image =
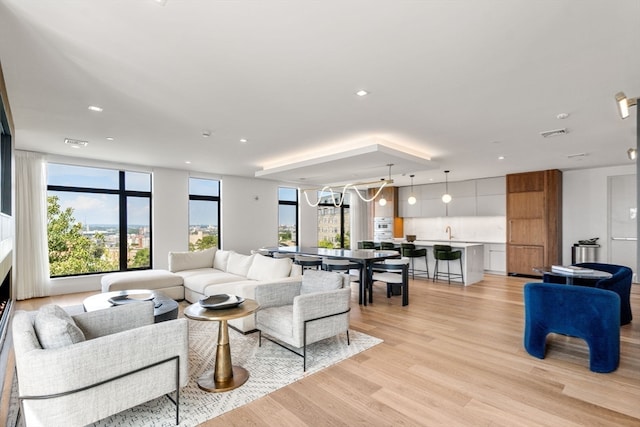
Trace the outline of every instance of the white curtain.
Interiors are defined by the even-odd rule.
[[[48,296],[50,289],[48,252],[47,229],[46,176],[44,154],[16,150],[16,170],[15,174],[16,184],[15,188],[16,198],[16,257],[15,272],[17,299],[21,300],[36,297]]]
[[[371,219],[369,217],[369,208],[368,203],[363,201],[353,190],[349,190],[350,198],[351,237],[350,239],[351,249],[357,249],[357,241],[370,240],[369,235],[369,223]]]

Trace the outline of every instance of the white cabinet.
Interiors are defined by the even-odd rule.
[[[452,197],[452,201],[447,205],[442,202],[441,197],[446,191],[445,183],[417,185],[413,187],[413,193],[417,200],[416,204],[410,206],[407,201],[411,193],[411,187],[399,187],[398,210],[400,217],[413,218],[423,217],[428,218],[448,216],[452,217],[469,216],[506,216],[506,177],[498,177],[448,183],[449,193]]]
[[[408,199],[411,194],[411,187],[400,187],[398,193],[398,213],[400,217],[410,218],[411,217],[421,217],[421,207],[422,203],[421,194],[419,188],[414,187],[414,195],[417,200],[416,204],[412,205],[408,204]]]
[[[499,273],[506,274],[506,244],[492,243],[484,243],[484,269],[489,272]]]
[[[502,216],[506,215],[506,177],[498,177],[492,178],[480,179],[476,181],[477,189],[477,210],[476,215],[481,216]]]

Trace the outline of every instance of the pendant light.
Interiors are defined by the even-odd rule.
[[[383,193],[379,201],[380,206],[385,206],[387,203],[387,201],[384,195]],[[393,164],[387,164],[387,165],[389,168],[388,181],[391,182],[392,182],[391,177],[391,166],[392,168]],[[384,182],[384,179],[383,180]]]
[[[411,181],[411,188],[410,195],[408,199],[409,206],[410,205],[415,205],[417,201],[416,197],[414,196],[413,183],[414,174],[412,174],[410,175]]]
[[[446,170],[444,171],[445,175],[445,193],[442,197],[442,201],[446,204],[450,203],[452,199],[452,196],[449,194],[448,189],[448,174],[450,171],[448,170]]]

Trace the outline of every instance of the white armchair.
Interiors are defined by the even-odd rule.
[[[16,311],[12,327],[21,406],[27,426],[83,426],[176,390],[175,400],[168,396],[176,405],[176,425],[179,420],[179,389],[188,383],[188,326],[185,318],[154,324],[153,302],[141,302],[76,315],[70,317],[58,307],[48,306],[64,313],[62,318],[41,317],[43,310],[36,312]]]
[[[256,287],[255,294],[260,307],[256,315],[256,326],[259,331],[259,340],[261,345],[263,333],[265,338],[303,357],[303,370],[306,370],[306,345],[346,332],[348,345],[350,340],[348,333],[351,289],[343,287],[342,275],[332,272],[308,270],[302,277],[301,282],[267,284]],[[280,341],[296,348],[302,348],[302,354],[280,343]]]

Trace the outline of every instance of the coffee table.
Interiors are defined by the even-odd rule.
[[[142,296],[149,293],[153,296],[152,300],[155,304],[154,311],[154,323],[176,319],[178,314],[178,303],[160,292],[153,290],[136,289],[134,290],[125,290],[102,293],[91,296],[87,298],[83,301],[83,307],[86,312],[109,308],[115,305],[108,300],[115,297],[121,297],[131,295],[135,302],[135,296]]]
[[[216,350],[216,358],[213,370],[208,370],[201,375],[197,381],[198,386],[205,391],[216,392],[222,392],[234,389],[245,383],[249,377],[249,373],[245,368],[238,366],[233,366],[231,358],[228,331],[228,320],[244,317],[253,313],[260,307],[254,299],[245,299],[243,303],[236,307],[224,309],[207,309],[202,307],[199,303],[195,303],[187,307],[184,311],[184,315],[191,319],[203,321],[219,321],[219,326]]]
[[[543,275],[547,274],[548,275],[559,277],[564,279],[567,285],[572,285],[574,284],[573,280],[577,278],[580,279],[591,279],[595,280],[612,278],[612,274],[610,273],[598,270],[592,270],[592,272],[587,274],[573,273],[564,273],[553,270],[551,266],[544,266],[542,267],[534,267],[533,270]]]

